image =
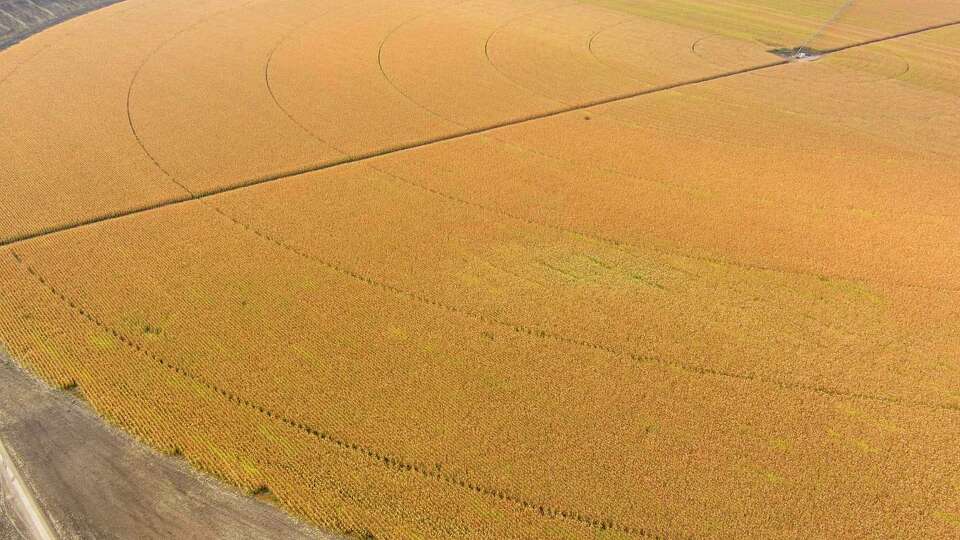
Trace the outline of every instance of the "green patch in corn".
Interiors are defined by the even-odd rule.
[[[89,343],[95,348],[99,350],[111,350],[117,347],[116,339],[111,335],[103,333],[99,333],[89,336],[88,339]]]
[[[960,514],[954,513],[953,512],[935,511],[933,513],[934,517],[955,527],[960,528]]]

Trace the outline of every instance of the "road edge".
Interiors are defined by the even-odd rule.
[[[18,529],[22,535],[26,535],[30,540],[57,540],[57,536],[47,517],[39,505],[30,488],[25,482],[12,456],[5,447],[2,439],[0,439],[0,494],[3,494],[5,501],[12,501],[14,506],[5,510],[8,518],[24,526],[25,530]]]

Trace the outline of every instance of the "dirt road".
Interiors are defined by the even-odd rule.
[[[269,504],[230,491],[190,470],[185,463],[148,450],[126,435],[106,425],[79,399],[67,393],[46,388],[19,369],[7,356],[0,356],[0,437],[25,481],[61,538],[333,538],[297,522]],[[14,529],[8,521],[0,518],[0,534],[14,534]]]

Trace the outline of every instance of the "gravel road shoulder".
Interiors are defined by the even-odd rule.
[[[68,393],[51,389],[31,377],[0,351],[0,437],[23,479],[61,538],[291,538],[336,538],[299,522],[272,505],[227,489],[214,480],[191,470],[185,462],[152,451],[103,421],[84,402]],[[0,517],[0,532],[10,532],[12,527]]]

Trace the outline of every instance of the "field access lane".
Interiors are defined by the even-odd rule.
[[[635,91],[697,74],[709,76],[761,56],[769,43],[757,36],[766,17],[780,33],[809,28],[817,19],[814,11],[786,16],[771,7],[696,4],[699,15],[678,21],[691,7],[666,12],[645,2],[632,7],[607,3],[569,4],[555,0],[519,4],[497,0],[437,1],[398,4],[379,0],[341,4],[296,1],[238,4],[209,0],[184,7],[141,0],[133,0],[65,23],[62,30],[40,35],[12,50],[38,49],[38,54],[8,53],[22,61],[0,60],[0,68],[10,71],[0,87],[5,104],[17,103],[4,112],[4,121],[16,135],[3,142],[4,201],[28,201],[23,208],[0,206],[0,234],[5,239],[19,238],[124,213],[143,211],[189,197],[187,191],[207,193],[328,165],[348,156],[366,155],[512,122],[528,122],[571,105],[569,100],[618,98],[602,92],[635,86]],[[661,38],[651,51],[683,51],[681,56],[646,54],[634,46],[654,33]],[[952,13],[933,3],[917,13]],[[841,44],[861,38],[865,32],[842,33]],[[75,88],[80,100],[57,94],[64,87]],[[646,83],[643,73],[671,73]],[[748,29],[737,15],[753,11]],[[68,113],[88,120],[62,123]],[[592,36],[598,49],[589,55]],[[615,33],[602,35],[613,24]]]
[[[957,87],[956,75],[944,69],[960,52],[930,45],[957,32],[953,27],[915,37],[846,51],[812,64],[793,64],[594,108],[579,115],[569,114],[497,130],[489,136],[552,157],[559,165],[570,161],[597,169],[591,182],[522,183],[526,199],[540,202],[524,208],[515,195],[486,189],[473,178],[487,169],[481,164],[442,168],[442,150],[432,149],[385,158],[384,162],[406,164],[395,172],[425,180],[428,186],[466,199],[551,221],[578,230],[632,243],[658,239],[714,258],[773,269],[859,280],[882,285],[905,285],[952,290],[960,287],[956,258],[960,228],[957,187],[949,179],[960,175],[960,161],[953,140],[960,136],[960,100],[948,89]],[[602,180],[611,171],[624,177],[616,182]],[[459,156],[484,157],[472,152],[452,152]],[[534,164],[522,176],[537,177]],[[449,143],[466,148],[467,140]],[[623,189],[632,184],[632,197]]]
[[[139,10],[125,4],[115,5],[70,21],[50,33],[42,33],[9,50],[31,50],[0,83],[0,171],[0,237],[72,222],[90,216],[150,201],[162,201],[183,193],[181,189],[163,178],[132,137],[125,109],[127,86],[143,57],[159,36],[204,10],[192,3],[142,3]]]

